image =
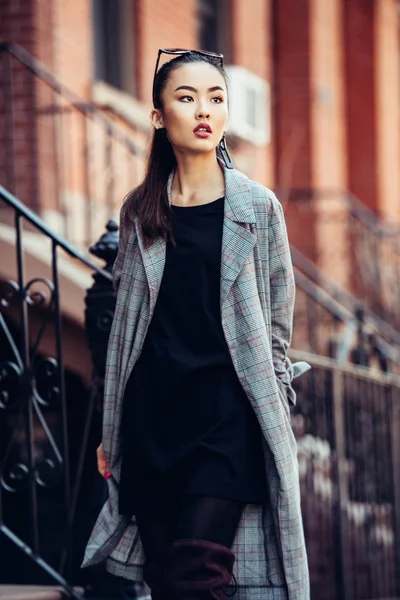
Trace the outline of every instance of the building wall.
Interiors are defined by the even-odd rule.
[[[91,0],[70,0],[66,2],[62,0],[52,0],[53,12],[54,26],[50,34],[53,40],[54,54],[54,64],[53,71],[55,76],[65,85],[81,97],[87,100],[90,96],[94,64],[94,46],[92,36],[92,17]]]
[[[376,43],[375,48],[376,74],[375,88],[376,98],[376,108],[374,117],[377,123],[377,162],[375,166],[377,173],[377,211],[384,219],[400,222],[400,144],[399,133],[400,127],[399,112],[400,102],[399,75],[400,71],[399,56],[399,5],[389,0],[378,0],[375,9],[374,28]]]
[[[318,196],[314,207],[316,223],[315,237],[314,238],[316,262],[334,280],[344,286],[348,285],[351,267],[348,250],[347,229],[342,225],[347,219],[347,206],[344,198],[337,194],[332,194],[331,190],[346,190],[348,186],[347,177],[347,161],[345,141],[345,93],[343,77],[343,38],[342,31],[343,13],[340,0],[325,0],[324,4],[317,0],[311,0],[310,9],[310,112],[311,142],[310,146],[311,178],[311,186]]]
[[[249,4],[240,0],[231,0],[232,14],[231,18],[232,28],[232,63],[244,67],[270,83],[272,82],[272,23],[271,4],[270,0],[253,0],[249,10]],[[275,188],[274,158],[271,143],[259,148],[249,143],[241,143],[236,152],[236,162],[239,169],[243,169],[249,176],[272,188]],[[272,122],[272,136],[274,135]]]
[[[0,94],[0,120],[2,125],[0,129],[0,178],[4,185],[12,191],[17,192],[25,199],[31,198],[31,205],[35,207],[37,198],[36,189],[36,170],[34,150],[35,146],[35,136],[32,125],[33,119],[33,91],[31,83],[24,75],[24,71],[21,67],[15,74],[13,85],[13,108],[14,130],[11,134],[9,121],[6,117],[5,105],[11,103],[11,97]],[[22,45],[27,51],[32,53],[36,52],[36,14],[34,4],[28,0],[17,2],[10,0],[0,0],[0,42],[7,42],[12,41]],[[0,80],[7,86],[3,90],[9,90],[10,64],[3,54],[0,65]]]
[[[346,213],[339,191],[349,191],[380,215],[390,220],[400,220],[398,163],[400,159],[398,9],[396,0],[251,0],[230,0],[225,26],[230,28],[231,60],[265,78],[271,86],[271,142],[263,147],[236,140],[234,152],[235,163],[252,177],[277,190],[286,210],[290,237],[294,245],[345,286],[349,283],[348,245],[341,226]],[[131,50],[134,56],[135,99],[120,92],[103,94],[94,80],[94,46],[92,1],[1,0],[0,40],[20,43],[67,87],[85,101],[94,101],[124,129],[144,151],[150,135],[149,116],[154,65],[158,47],[199,47],[198,6],[197,0],[136,0],[131,26],[133,32]],[[49,117],[54,97],[44,86],[38,88],[18,71],[15,86],[13,151],[16,157],[13,177],[9,175],[6,151],[0,152],[0,177],[21,199],[44,215],[66,235],[83,228],[83,213],[89,194],[94,198],[99,227],[107,212],[107,203],[112,196],[116,211],[124,194],[138,182],[143,172],[143,156],[125,164],[122,149],[108,165],[103,134],[93,128],[87,150],[80,120],[68,119],[64,105],[55,107],[62,112],[64,131],[68,130],[70,138],[63,151],[69,162],[66,176],[54,151],[54,144],[61,146],[64,133]],[[97,189],[89,191],[82,166],[89,155]],[[68,213],[74,225],[63,231],[60,215]],[[110,184],[112,170],[119,184]],[[307,202],[316,191],[319,201]],[[0,138],[6,135],[1,127]],[[37,124],[32,126],[33,115]]]
[[[377,125],[375,117],[376,113],[376,96],[374,92],[374,85],[377,64],[374,60],[374,3],[361,0],[352,0],[352,2],[343,2],[344,16],[345,62],[345,71],[347,94],[347,117],[346,121],[349,177],[349,189],[372,209],[377,209],[377,183],[375,166],[377,159],[376,131]]]
[[[139,86],[139,99],[144,102],[150,107],[153,76],[157,53],[159,48],[190,48],[197,47],[197,33],[196,4],[195,0],[187,0],[183,3],[179,0],[137,0],[137,22],[139,66],[138,72]]]

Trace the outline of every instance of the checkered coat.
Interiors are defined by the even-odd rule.
[[[236,557],[234,573],[238,584],[236,600],[309,600],[309,582],[305,544],[302,525],[296,444],[290,423],[289,404],[296,400],[291,386],[293,367],[287,357],[291,334],[295,287],[286,229],[281,205],[273,193],[236,170],[225,169],[225,202],[222,245],[220,299],[222,325],[235,369],[259,422],[263,434],[265,461],[269,493],[264,506],[248,505],[243,514],[232,549]],[[106,568],[116,575],[140,581],[145,558],[134,516],[131,520],[118,514],[118,486],[121,462],[119,433],[125,384],[140,354],[149,324],[153,314],[165,264],[166,244],[161,239],[145,250],[140,230],[136,223],[130,232],[121,228],[119,251],[114,268],[114,280],[118,290],[116,309],[109,341],[104,401],[103,444],[105,454],[111,466],[111,476],[108,480],[109,496],[98,518],[87,546],[83,566],[88,566],[106,560]]]

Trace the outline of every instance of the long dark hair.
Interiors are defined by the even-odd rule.
[[[176,166],[176,158],[172,146],[167,137],[166,130],[162,128],[154,131],[146,166],[145,176],[143,182],[128,194],[125,200],[126,209],[124,212],[131,226],[134,218],[138,219],[146,247],[150,246],[155,240],[161,238],[174,243],[174,239],[171,222],[171,210],[169,206],[167,195],[167,184],[169,175]],[[226,82],[226,74],[218,59],[200,54],[191,53],[178,56],[162,65],[156,75],[154,92],[155,98],[155,106],[162,108],[162,93],[172,71],[188,63],[205,62],[212,65],[219,70]]]

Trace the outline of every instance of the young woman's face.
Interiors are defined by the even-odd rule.
[[[226,129],[228,118],[227,93],[225,81],[218,69],[209,64],[200,62],[185,65],[174,70],[170,75],[162,94],[163,109],[157,113],[158,123],[165,128],[169,139],[173,147],[177,150],[195,153],[206,153],[213,152],[220,141]]]

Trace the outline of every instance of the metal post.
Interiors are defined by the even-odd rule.
[[[24,284],[25,275],[24,264],[24,256],[22,242],[22,217],[17,211],[15,215],[17,261],[20,311],[21,329],[20,346],[21,344],[21,356],[24,364],[23,373],[20,384],[20,393],[23,400],[23,406],[25,418],[26,447],[27,451],[30,511],[31,538],[34,556],[38,556],[39,550],[38,513],[35,464],[34,433],[34,422],[32,400],[32,377],[30,360],[29,345],[28,317],[27,313],[26,292]]]
[[[396,546],[395,550],[396,554],[396,566],[395,571],[396,583],[396,596],[400,598],[400,396],[399,389],[393,385],[391,389],[391,448],[393,476],[393,496],[394,524],[395,534],[394,538]]]
[[[54,311],[56,352],[61,406],[62,422],[63,469],[65,507],[65,514],[67,515],[70,508],[71,495],[70,484],[69,450],[68,435],[68,416],[64,374],[62,335],[62,327],[60,297],[60,290],[58,268],[57,244],[55,240],[52,241],[52,270],[54,289]],[[66,566],[67,577],[69,574],[70,562],[72,551],[72,531],[67,520],[65,532],[65,544],[67,564],[61,563],[59,568],[62,575]]]
[[[333,405],[334,427],[334,444],[336,456],[337,496],[337,525],[338,543],[340,551],[339,562],[338,560],[340,600],[351,600],[353,597],[351,591],[351,584],[349,574],[349,547],[347,533],[347,524],[346,507],[348,500],[348,483],[346,471],[345,434],[344,402],[343,383],[343,373],[336,365],[333,370]]]

